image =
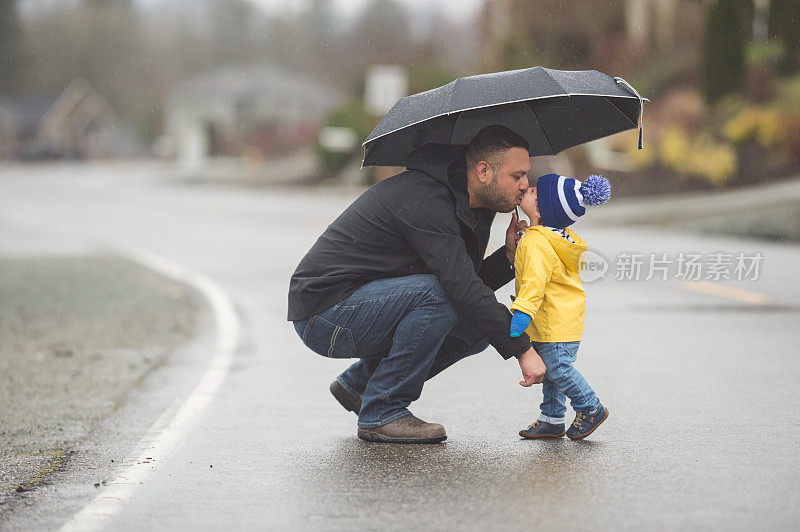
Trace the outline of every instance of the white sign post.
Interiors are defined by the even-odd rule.
[[[401,98],[407,95],[408,87],[408,74],[402,66],[382,65],[373,65],[367,70],[365,82],[365,105],[368,112],[375,115],[383,115]]]

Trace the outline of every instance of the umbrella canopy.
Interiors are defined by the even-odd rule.
[[[597,71],[566,71],[535,67],[460,78],[441,87],[400,99],[384,117],[364,142],[365,153],[363,166],[405,166],[408,153],[427,143],[467,145],[482,128],[491,125],[502,125],[524,137],[529,143],[531,156],[554,155],[567,148],[639,126],[640,133],[639,146],[641,150],[641,120],[644,98],[623,79],[611,77]]]

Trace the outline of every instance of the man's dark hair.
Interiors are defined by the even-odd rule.
[[[466,152],[466,162],[469,168],[476,165],[481,161],[485,161],[494,169],[506,151],[514,147],[523,148],[529,152],[529,146],[527,142],[523,137],[504,127],[499,125],[493,125],[484,128],[475,136],[468,146]]]

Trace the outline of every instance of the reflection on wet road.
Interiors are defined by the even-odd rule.
[[[707,291],[685,290],[675,281],[616,281],[612,276],[589,285],[586,327],[577,363],[612,415],[587,441],[522,441],[516,434],[537,415],[541,388],[521,389],[516,363],[503,361],[492,349],[467,359],[430,381],[412,411],[423,419],[446,425],[449,441],[432,447],[368,444],[356,438],[355,419],[328,394],[327,385],[348,362],[324,359],[306,350],[285,318],[288,280],[293,268],[321,231],[353,198],[347,193],[178,186],[159,179],[159,168],[97,169],[26,172],[24,176],[6,170],[0,180],[0,207],[10,221],[56,225],[148,248],[214,279],[233,297],[243,325],[243,338],[229,376],[178,450],[109,522],[109,528],[238,528],[527,529],[531,527],[600,528],[755,528],[796,526],[800,511],[794,502],[800,498],[798,436],[800,358],[796,356],[798,283],[794,281],[800,248],[647,229],[599,227],[581,221],[577,231],[607,258],[631,250],[672,253],[683,251],[762,251],[765,269],[757,282],[719,284],[764,296],[750,303]],[[508,217],[499,217],[494,236],[498,246]],[[508,303],[511,284],[498,293],[499,300]]]

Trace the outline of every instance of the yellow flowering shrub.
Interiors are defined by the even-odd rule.
[[[659,160],[665,166],[683,175],[691,175],[701,177],[716,185],[721,185],[737,171],[737,158],[733,147],[726,143],[717,142],[710,134],[706,133],[690,138],[685,131],[678,127],[672,127],[665,131],[660,140],[658,151]]]
[[[724,124],[722,131],[726,138],[738,143],[753,139],[764,147],[774,147],[784,139],[784,125],[781,117],[782,113],[777,108],[765,107],[747,106],[735,115]]]
[[[660,160],[667,166],[682,173],[688,171],[688,159],[687,155],[691,149],[691,144],[687,135],[679,127],[670,127],[663,135],[660,142],[659,150]]]
[[[634,168],[643,168],[651,165],[656,159],[656,155],[655,151],[645,144],[645,149],[639,150],[635,144],[629,144],[624,151],[627,157],[628,162],[632,164]]]

